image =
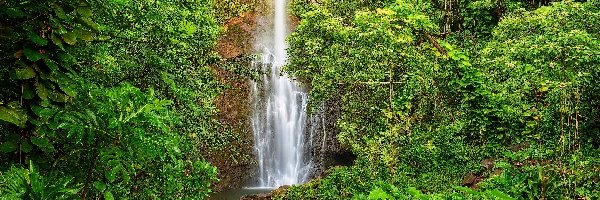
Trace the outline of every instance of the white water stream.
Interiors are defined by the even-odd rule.
[[[261,58],[252,65],[266,72],[259,81],[252,81],[251,86],[253,112],[251,118],[251,122],[259,168],[258,181],[257,187],[275,188],[284,185],[289,185],[301,183],[307,181],[311,167],[309,156],[304,156],[311,141],[305,142],[304,134],[306,123],[306,114],[307,94],[291,79],[281,72],[281,67],[285,65],[287,60],[286,39],[289,33],[287,6],[287,0],[272,0],[273,14],[270,18],[266,18],[263,23],[263,31],[259,33],[257,41],[255,45],[261,54]]]

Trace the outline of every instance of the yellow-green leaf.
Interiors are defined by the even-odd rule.
[[[31,67],[27,66],[23,68],[21,68],[15,69],[15,78],[18,79],[29,79],[34,78],[36,74],[34,70]]]
[[[77,9],[77,14],[78,12],[81,16],[86,17],[91,17],[92,15],[92,10],[88,7],[81,7]]]
[[[64,103],[65,101],[66,103],[69,98],[66,94],[61,93],[57,91],[53,91],[49,93],[48,94],[48,98],[52,100],[52,101]]]
[[[20,127],[25,127],[28,118],[24,111],[19,109],[13,108],[3,107],[5,106],[0,106],[0,120],[2,120],[16,125]]]
[[[99,26],[95,22],[88,18],[84,17],[79,19],[83,22],[83,24],[95,31],[99,31]]]
[[[76,31],[70,31],[70,32],[63,34],[62,37],[65,42],[70,45],[75,45],[77,41],[77,35]]]
[[[82,30],[80,28],[79,33],[80,33],[79,35],[82,40],[87,41],[88,41],[88,42],[93,40],[93,33],[89,32],[90,31]]]
[[[48,98],[49,91],[48,90],[43,84],[40,84],[39,82],[35,84],[36,88],[36,92],[41,99],[43,100],[47,100]]]

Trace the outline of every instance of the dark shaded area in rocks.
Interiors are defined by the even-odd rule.
[[[306,131],[307,137],[312,139],[313,149],[309,152],[313,161],[314,165],[311,178],[321,177],[326,171],[328,169],[334,166],[347,166],[352,165],[356,157],[348,148],[340,144],[336,137],[340,131],[336,124],[340,116],[341,108],[341,100],[339,96],[335,96],[330,99],[325,101],[317,111],[312,113],[311,119],[307,123],[307,127]]]

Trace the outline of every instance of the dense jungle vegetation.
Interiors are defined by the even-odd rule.
[[[291,188],[283,197],[290,199],[405,199],[600,199],[600,83],[600,1],[575,2],[525,1],[515,0],[437,1],[375,1],[371,0],[323,1],[297,0],[292,5],[293,13],[302,20],[290,39],[290,62],[287,68],[293,75],[305,81],[311,89],[313,103],[338,98],[343,108],[337,124],[341,131],[336,138],[358,156],[353,166],[332,168],[325,177]]]
[[[0,199],[204,199],[211,191],[210,186],[217,181],[217,169],[205,160],[204,156],[224,148],[232,140],[224,127],[212,117],[216,111],[212,101],[226,86],[216,81],[210,67],[221,62],[214,50],[221,29],[219,22],[218,4],[210,0],[164,1],[95,0],[0,0],[0,144]]]
[[[356,156],[353,165],[330,168],[323,176],[276,194],[275,198],[296,199],[600,199],[600,13],[600,1],[492,0],[295,0],[290,3],[290,13],[301,20],[289,40],[287,72],[300,80],[310,91],[312,107],[331,100],[339,101],[342,113],[336,125],[341,131],[335,137]],[[0,199],[206,199],[218,181],[218,169],[206,160],[215,153],[236,146],[240,134],[214,118],[218,111],[213,100],[229,86],[217,80],[213,68],[227,68],[246,76],[255,72],[219,58],[216,48],[225,21],[249,11],[256,1],[192,0],[171,1],[147,0],[0,0],[0,178]],[[231,158],[248,159],[249,152],[230,151]]]

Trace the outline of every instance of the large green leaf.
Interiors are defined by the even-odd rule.
[[[77,41],[77,35],[78,35],[76,31],[70,31],[70,32],[63,34],[62,37],[65,42],[70,45],[75,45]]]
[[[53,71],[59,70],[58,69],[58,65],[53,61],[49,59],[46,59],[45,62],[47,67],[51,69]]]
[[[27,100],[30,100],[34,98],[36,94],[34,90],[31,86],[30,84],[23,84],[23,90],[22,97]]]
[[[38,82],[38,83],[35,84],[36,88],[36,92],[41,99],[43,100],[47,100],[48,98],[49,92],[47,88],[42,84]]]
[[[68,18],[63,8],[57,4],[54,4],[53,8],[56,14],[60,19],[67,20]]]
[[[27,59],[34,62],[39,60],[44,57],[38,52],[34,50],[27,48],[23,50],[23,52]]]
[[[26,140],[21,143],[20,148],[21,151],[26,153],[30,152],[33,148],[32,144],[28,141]]]
[[[15,78],[18,79],[29,79],[34,78],[36,74],[33,68],[29,67],[30,66],[26,66],[22,68],[15,69]]]
[[[93,40],[94,39],[93,36],[94,36],[92,32],[80,29],[79,30],[79,35],[82,40],[87,41],[88,41],[88,42]]]
[[[7,153],[13,152],[17,150],[17,148],[18,148],[16,143],[12,141],[7,141],[0,144],[0,152]]]
[[[81,16],[86,17],[88,18],[92,16],[92,10],[88,7],[81,7],[77,9],[77,14],[78,12]]]
[[[43,46],[47,45],[48,41],[44,38],[43,38],[37,34],[32,32],[29,32],[28,34],[29,40],[33,42],[38,45]]]
[[[32,143],[38,147],[43,151],[49,153],[54,152],[55,150],[53,146],[49,141],[47,138],[42,138],[32,137],[31,140]]]
[[[79,19],[83,22],[83,24],[95,31],[99,31],[99,27],[98,24],[93,21],[89,18],[84,17]]]
[[[58,91],[55,90],[48,93],[48,98],[52,100],[52,101],[59,102],[63,103],[68,101],[69,97],[66,95]]]
[[[40,195],[42,195],[44,189],[45,183],[44,185],[42,177],[43,178],[36,169],[33,163],[34,162],[30,160],[29,168],[30,176],[29,174],[30,179],[29,179],[31,186],[31,188],[35,194]],[[44,197],[39,197],[42,198]]]
[[[14,8],[8,8],[2,11],[6,14],[6,15],[12,18],[22,18],[28,16],[22,10],[12,7]]]
[[[16,125],[20,127],[25,127],[28,117],[23,110],[18,109],[14,108],[10,108],[2,106],[0,106],[0,120],[2,120]]]
[[[71,97],[75,97],[77,94],[76,90],[74,89],[78,86],[67,82],[63,80],[59,80],[59,86],[62,91],[66,94]]]
[[[50,37],[50,38],[54,44],[58,46],[60,49],[64,50],[64,48],[61,40],[53,33],[52,33]]]
[[[369,195],[369,199],[377,200],[382,199],[389,199],[390,197],[385,191],[380,188],[375,188],[377,189],[372,190]]]

